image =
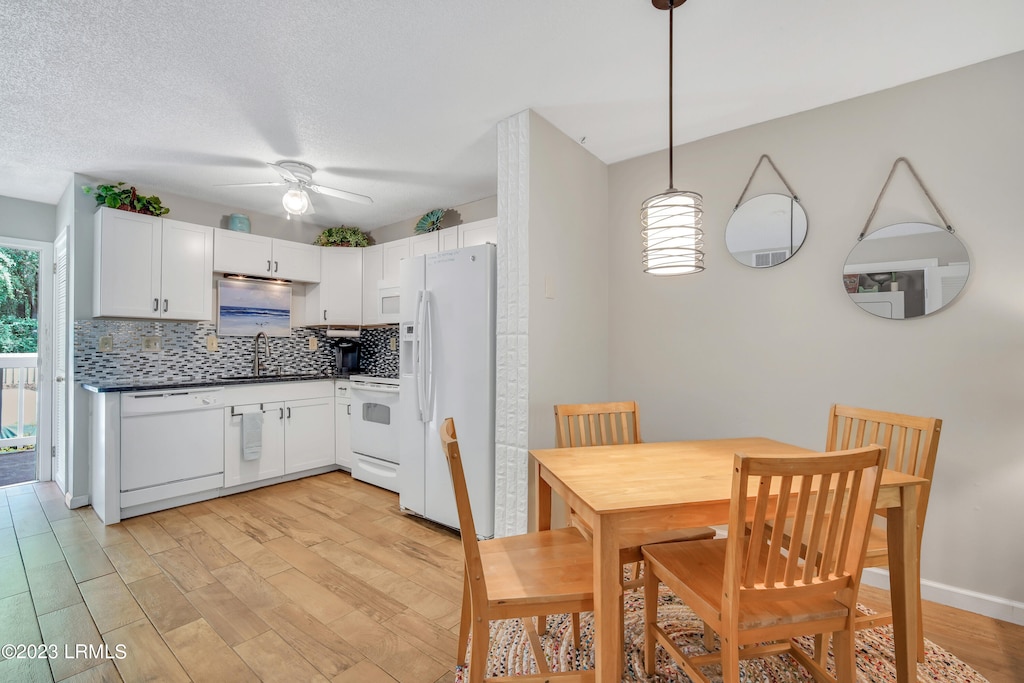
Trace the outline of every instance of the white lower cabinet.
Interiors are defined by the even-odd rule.
[[[335,415],[335,463],[347,470],[351,471],[353,460],[353,453],[351,447],[351,402],[349,385],[348,381],[336,380]]]
[[[283,401],[269,403],[234,406],[224,410],[225,432],[225,448],[224,487],[230,487],[283,475],[285,471],[284,464],[285,460],[284,421],[285,410]],[[262,441],[258,458],[246,460],[243,453],[243,425],[244,415],[255,415],[262,414]]]
[[[299,401],[290,401],[285,404],[285,473],[289,474],[335,463],[334,441],[335,423],[335,402],[333,396]]]

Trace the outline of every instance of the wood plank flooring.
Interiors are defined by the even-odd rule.
[[[103,526],[90,508],[68,511],[53,483],[30,484],[0,489],[0,642],[51,648],[60,655],[52,659],[0,659],[1,681],[332,681],[336,683],[440,683],[452,681],[461,596],[462,546],[453,532],[399,512],[396,495],[352,480],[347,474],[336,472],[127,520],[116,526]],[[1024,628],[930,603],[926,605],[926,636],[966,661],[995,683],[1016,681],[1024,665]],[[866,599],[885,600],[884,592],[869,590]]]

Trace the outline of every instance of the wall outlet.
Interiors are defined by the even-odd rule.
[[[143,336],[143,352],[156,352],[161,350],[161,337],[156,335],[152,336]]]
[[[318,342],[316,337],[310,336],[308,339],[308,351],[316,351],[318,347]]]
[[[209,351],[214,352],[218,350],[218,339],[216,335],[211,334],[206,337],[206,349]]]
[[[98,341],[98,351],[105,353],[113,351],[113,340],[111,335],[106,335],[100,337]]]
[[[394,336],[389,339],[389,347],[390,351],[396,351],[397,349],[397,340]]]

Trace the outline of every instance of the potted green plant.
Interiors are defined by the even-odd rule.
[[[371,240],[370,236],[357,227],[343,226],[325,228],[313,243],[319,246],[365,247],[370,245]]]
[[[169,213],[169,208],[162,206],[160,198],[156,196],[149,196],[139,195],[134,185],[126,188],[124,182],[119,182],[113,185],[99,185],[94,189],[89,186],[83,186],[83,191],[87,194],[94,195],[98,206],[105,206],[116,209],[156,216],[161,216]]]

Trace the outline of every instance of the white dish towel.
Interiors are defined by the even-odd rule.
[[[242,416],[242,459],[248,461],[257,460],[262,456],[263,424],[263,415],[262,411],[246,412]]]

